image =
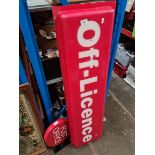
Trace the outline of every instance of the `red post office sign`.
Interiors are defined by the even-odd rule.
[[[53,147],[58,145],[64,142],[65,140],[68,136],[68,126],[67,119],[63,118],[59,118],[48,127],[44,135],[44,139],[46,143],[49,147]]]
[[[89,142],[101,137],[102,133],[104,105],[104,101],[106,89],[106,85],[110,53],[110,49],[112,36],[115,8],[114,10],[114,3],[109,3],[101,2],[96,3],[72,5],[59,8],[55,14],[55,26],[57,38],[61,64],[63,79],[64,83],[65,95],[67,102],[67,108],[69,124],[72,145],[73,144],[78,147]]]

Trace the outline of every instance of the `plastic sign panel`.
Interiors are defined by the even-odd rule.
[[[59,118],[48,127],[44,135],[44,139],[46,143],[46,145],[50,146],[51,147],[57,146],[58,145],[64,142],[65,140],[68,136],[68,124],[66,119],[64,118]]]
[[[114,3],[110,6],[111,3],[97,2],[99,3],[84,4],[80,4],[67,6],[56,8],[53,10],[55,18],[55,27],[57,38],[61,65],[64,84],[65,94],[67,105],[67,109],[69,124],[70,133],[71,139],[71,143],[78,147],[82,145],[86,144],[102,136],[103,124],[104,102],[105,95],[106,91],[106,85],[110,52],[110,50],[112,35],[115,9],[114,8]]]

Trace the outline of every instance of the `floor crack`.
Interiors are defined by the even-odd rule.
[[[93,155],[98,155],[93,144],[92,144],[90,141],[89,146],[93,153]]]
[[[119,106],[120,105],[123,110],[129,115],[131,119],[135,120],[135,119],[126,108],[114,94],[110,89],[109,92],[109,93],[113,98],[116,102],[116,104],[117,102]]]

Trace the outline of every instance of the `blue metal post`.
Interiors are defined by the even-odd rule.
[[[25,72],[24,67],[22,63],[21,59],[19,59],[19,76],[20,82],[21,84],[28,83],[28,80]]]
[[[71,4],[67,1],[69,0],[60,0],[60,2],[62,5],[66,5]]]
[[[106,95],[108,95],[108,91],[110,86],[110,82],[111,80],[112,74],[114,63],[115,58],[117,50],[117,48],[119,40],[122,27],[125,11],[127,0],[117,0],[117,7],[115,21],[114,29],[113,34],[111,49],[110,58],[109,66],[108,75],[107,84],[106,91]]]
[[[63,114],[64,113],[66,109],[66,105],[64,105],[61,110],[56,116],[56,119],[60,117],[62,113]]]
[[[52,106],[48,90],[46,83],[46,81],[42,65],[40,58],[38,49],[34,32],[28,8],[26,0],[20,0],[19,3],[19,19],[20,27],[22,31],[23,36],[28,52],[29,57],[32,64],[33,69],[37,80],[38,85],[41,95],[45,109],[48,119],[49,123],[53,122],[54,119],[53,116]]]

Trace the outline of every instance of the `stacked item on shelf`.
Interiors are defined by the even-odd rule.
[[[114,71],[117,75],[118,74],[119,77],[124,78],[126,76],[126,72],[128,68],[130,62],[133,60],[134,56],[135,55],[131,54],[131,52],[125,49],[123,45],[124,44],[118,44],[117,52],[116,55],[115,60]]]
[[[34,28],[36,36],[36,38],[39,50],[39,54],[42,62],[43,67],[47,85],[50,85],[56,82],[62,81],[62,78],[60,66],[59,53],[57,47],[56,34],[54,28],[53,16],[51,10],[47,10],[45,11],[35,12],[31,12],[31,15]]]
[[[48,85],[48,88],[50,95],[53,105],[53,109],[55,116],[58,114],[65,104],[66,103],[65,99],[64,90],[63,82],[61,81],[59,82],[57,82],[50,85]],[[66,117],[67,113],[65,112],[60,116],[62,117]]]
[[[127,0],[126,11],[126,12],[130,12],[130,10],[131,10],[133,5],[135,1],[136,0]]]
[[[131,49],[131,47],[130,46],[134,46],[133,45],[132,43],[129,47],[128,45],[127,47],[126,44],[127,43],[120,43],[118,44],[117,53],[115,58],[114,67],[114,71],[119,77],[124,78],[125,81],[134,88],[135,78],[135,55],[133,51],[132,50],[135,48]],[[127,50],[126,50],[126,48],[129,49],[131,50]]]

